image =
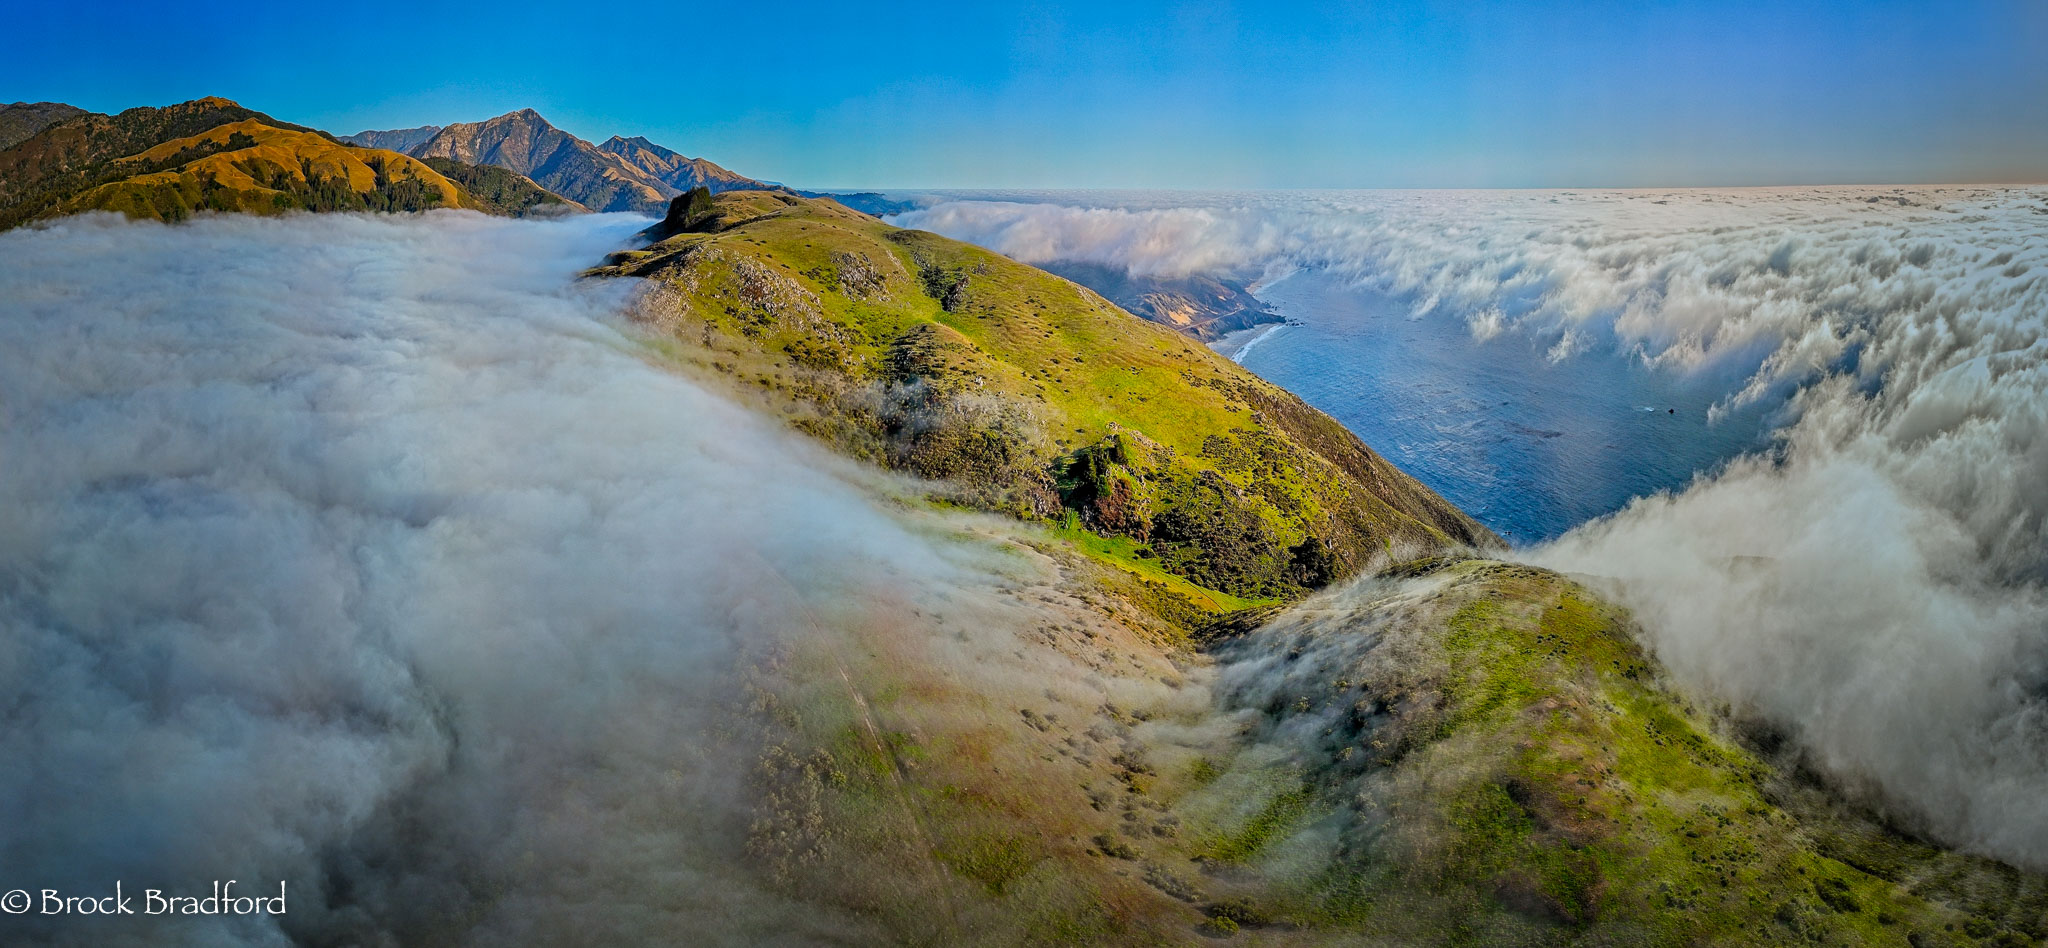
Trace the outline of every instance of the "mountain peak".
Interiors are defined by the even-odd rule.
[[[689,160],[676,151],[654,143],[643,136],[624,137],[615,135],[599,146],[605,151],[626,157],[632,151],[644,151],[671,162],[676,159]]]
[[[240,108],[239,103],[223,97],[215,96],[205,96],[179,105],[192,108]]]
[[[507,126],[525,126],[543,130],[552,130],[556,128],[533,108],[524,108],[471,123],[455,123],[447,128],[501,128]]]

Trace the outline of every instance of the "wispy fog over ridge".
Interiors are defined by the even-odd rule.
[[[1743,458],[1674,495],[1651,497],[1526,555],[1546,565],[1614,578],[1659,653],[1685,684],[1796,736],[1820,769],[1942,838],[2037,867],[2048,866],[2048,383],[2048,188],[1824,188],[1654,192],[1424,192],[1137,196],[1090,207],[1060,205],[1061,197],[941,203],[898,221],[983,243],[1031,262],[1078,258],[1157,274],[1222,269],[1255,274],[1315,266],[1410,300],[1417,317],[1463,320],[1477,339],[1527,333],[1564,361],[1594,346],[1618,347],[1668,371],[1733,370],[1722,408],[1761,398],[1784,399],[1786,422],[1771,456]]]
[[[86,943],[375,943],[634,941],[686,930],[711,941],[843,936],[860,926],[816,907],[794,910],[730,871],[745,843],[747,757],[720,744],[744,702],[739,671],[793,633],[811,639],[927,591],[995,585],[958,551],[886,514],[853,469],[643,359],[616,316],[632,281],[575,284],[575,271],[623,243],[644,220],[614,216],[535,224],[439,213],[431,216],[212,217],[172,228],[93,215],[0,236],[0,686],[8,712],[0,743],[0,857],[15,886],[99,897],[116,882],[204,897],[212,880],[240,879],[242,893],[292,892],[285,919],[197,918],[141,928],[121,920],[0,916],[9,944],[44,936]]]

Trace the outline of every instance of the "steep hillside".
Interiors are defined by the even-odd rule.
[[[86,110],[65,104],[46,102],[29,103],[17,102],[0,106],[0,149],[5,149],[29,138],[51,125],[87,114]]]
[[[0,229],[53,213],[61,204],[81,192],[126,175],[108,172],[108,164],[171,140],[193,136],[222,125],[253,119],[275,128],[319,134],[310,129],[282,122],[219,97],[209,97],[159,108],[139,107],[112,116],[88,114],[54,124],[0,152]]]
[[[339,140],[350,144],[407,153],[429,141],[442,130],[442,126],[430,126],[407,129],[380,131],[368,130],[345,136],[340,136]]]
[[[1162,600],[1209,610],[1298,595],[1395,553],[1499,542],[1492,534],[1357,441],[1335,422],[1185,337],[1135,318],[1071,282],[974,247],[923,232],[899,230],[831,202],[755,190],[711,197],[700,190],[680,200],[651,247],[619,254],[599,273],[653,278],[645,315],[672,332],[677,358],[775,402],[798,425],[854,453],[957,486],[959,502],[1064,525],[1079,546],[1159,588]]]
[[[766,190],[773,186],[735,173],[705,159],[687,157],[649,141],[643,137],[625,138],[614,136],[597,147],[620,158],[673,188],[679,193],[703,186],[713,193],[735,190]]]
[[[447,158],[470,164],[489,165],[514,171],[555,193],[595,211],[635,211],[659,213],[679,190],[620,158],[552,126],[534,110],[526,109],[481,122],[450,124],[407,153],[419,158]]]

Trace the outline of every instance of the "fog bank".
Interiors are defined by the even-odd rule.
[[[793,908],[732,870],[746,833],[744,683],[761,654],[931,595],[995,585],[968,554],[886,512],[860,472],[645,360],[617,315],[631,281],[576,284],[575,272],[623,243],[644,220],[611,214],[538,224],[442,212],[423,216],[211,217],[172,227],[95,215],[0,235],[0,690],[8,698],[0,749],[0,887],[110,895],[114,881],[203,897],[215,879],[292,892],[287,917],[156,921],[0,916],[1,940],[70,943],[593,943],[675,936],[742,943],[855,936],[861,925],[816,907]]]

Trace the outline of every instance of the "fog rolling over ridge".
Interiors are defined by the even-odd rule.
[[[561,943],[572,938],[638,940],[685,929],[709,939],[849,935],[861,924],[754,889],[729,863],[744,845],[744,752],[728,752],[751,663],[788,640],[899,613],[998,580],[963,552],[884,513],[848,466],[642,359],[614,316],[631,281],[573,284],[575,271],[624,242],[643,219],[599,216],[542,224],[456,215],[212,217],[173,228],[96,215],[0,235],[0,683],[9,711],[0,744],[0,861],[21,885],[99,896],[116,882],[203,897],[217,878],[272,895],[280,878],[292,887],[285,919],[124,920],[0,916],[0,940],[93,943]]]
[[[1538,192],[1426,192],[1061,196],[942,203],[896,220],[982,243],[1027,261],[1083,260],[1143,273],[1331,271],[1409,301],[1416,318],[1461,320],[1476,340],[1536,340],[1560,363],[1595,348],[1619,349],[1669,373],[1714,372],[1737,378],[1713,414],[1753,402],[1777,403],[1783,424],[1770,456],[1741,458],[1672,495],[1647,498],[1525,555],[1545,565],[1612,578],[1644,624],[1652,646],[1684,684],[1792,736],[1821,770],[1935,837],[2037,868],[2048,866],[2048,319],[2048,189],[1957,187]]]

